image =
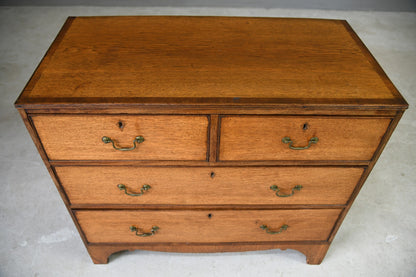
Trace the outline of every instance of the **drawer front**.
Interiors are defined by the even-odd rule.
[[[306,167],[294,167],[210,168],[206,167],[186,168],[130,167],[90,167],[56,167],[55,170],[72,204],[166,204],[189,205],[222,205],[237,204],[244,205],[255,204],[260,205],[267,204],[271,205],[288,204],[346,204],[356,185],[363,171],[363,168]],[[120,184],[125,186],[120,189]]]
[[[122,243],[183,242],[198,242],[202,243],[223,242],[293,241],[310,240],[327,240],[341,209],[312,209],[310,210],[233,210],[209,211],[76,211],[76,216],[83,231],[88,241],[92,243],[109,243],[113,242]],[[136,235],[136,231],[131,231],[130,227],[138,228],[144,233],[149,234],[154,225],[159,228],[154,235],[143,237]],[[278,234],[267,233],[267,229],[261,229],[261,225],[266,225],[270,232],[282,232]],[[286,231],[282,226],[288,225]]]
[[[70,116],[46,116],[41,115],[31,117],[49,159],[54,160],[206,160],[207,156],[208,118],[204,116],[128,116],[124,115],[116,116],[96,116],[92,115]],[[135,149],[127,151],[116,150],[115,148],[132,148],[136,145]],[[109,141],[103,143],[103,137],[107,137],[114,141],[114,145]],[[145,140],[140,143],[134,139],[141,135]]]
[[[388,127],[391,119],[387,118],[340,118],[318,117],[290,117],[229,116],[221,118],[220,152],[219,159],[223,161],[230,160],[335,160],[371,160],[372,157]],[[290,149],[295,148],[306,148],[304,149]]]

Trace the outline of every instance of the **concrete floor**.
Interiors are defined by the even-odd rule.
[[[0,276],[216,276],[416,276],[416,152],[415,148],[416,136],[416,18],[416,13],[349,12],[312,10],[176,8],[20,7],[1,7],[0,12],[0,143],[0,218]],[[13,104],[68,15],[128,15],[158,14],[175,15],[215,15],[330,18],[347,19],[409,103],[410,107],[404,116],[340,229],[322,264],[318,266],[307,265],[302,254],[293,250],[282,251],[278,250],[239,253],[193,254],[163,253],[143,251],[128,252],[111,256],[109,265],[93,265],[73,224]]]

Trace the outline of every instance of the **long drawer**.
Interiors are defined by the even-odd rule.
[[[120,115],[115,116],[85,115],[36,115],[31,118],[44,148],[50,160],[206,160],[207,156],[208,120],[207,116],[170,116],[154,115],[150,116]]]
[[[284,241],[327,240],[341,209],[312,209],[310,210],[254,210],[190,211],[151,211],[147,210],[139,211],[76,211],[76,217],[89,243],[108,243],[112,242],[125,243],[179,242],[186,243],[239,242]]]
[[[87,166],[70,166],[68,167],[56,167],[55,170],[62,185],[72,204],[163,204],[194,205],[269,204],[275,205],[284,204],[346,204],[362,173],[364,168],[318,167],[250,167],[246,168],[232,167],[157,167]]]
[[[391,118],[353,118],[286,116],[226,116],[221,119],[220,144],[219,160],[225,161],[258,160],[358,160],[368,161],[372,159],[374,153],[377,148],[391,121]]]

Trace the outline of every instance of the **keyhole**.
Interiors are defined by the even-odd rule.
[[[125,128],[124,127],[124,125],[122,121],[119,121],[117,124],[117,126],[121,129]]]
[[[308,123],[304,123],[302,128],[303,130],[307,130],[309,127]]]
[[[211,172],[210,177],[213,178],[215,177],[215,173],[213,172]]]
[[[212,214],[210,212],[208,215],[209,220],[210,219],[212,218]]]

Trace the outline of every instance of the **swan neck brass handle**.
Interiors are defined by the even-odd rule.
[[[130,151],[135,149],[137,145],[138,144],[142,143],[144,141],[144,137],[142,136],[137,136],[133,141],[133,146],[131,147],[123,148],[125,147],[120,147],[116,146],[114,141],[109,137],[103,135],[102,140],[105,144],[110,143],[112,143],[112,145],[115,150],[124,151]]]
[[[282,142],[286,144],[289,144],[289,148],[293,150],[304,150],[310,148],[312,144],[316,144],[319,140],[318,137],[312,137],[309,141],[307,146],[301,147],[297,147],[293,146],[293,142],[290,137],[284,137],[283,139],[282,137]]]
[[[282,232],[287,230],[289,226],[287,224],[283,224],[285,225],[282,225],[278,231],[274,231],[270,230],[270,228],[266,225],[261,225],[260,228],[266,231],[266,233],[274,235],[272,234],[278,234],[282,233]]]
[[[147,237],[155,235],[156,233],[160,228],[158,226],[154,226],[152,227],[150,232],[147,233],[142,231],[143,230],[139,228],[134,226],[130,226],[130,230],[133,232],[135,232],[135,235],[141,237]]]
[[[142,195],[151,188],[151,186],[146,184],[142,186],[141,190],[140,188],[140,193],[131,193],[127,192],[127,189],[125,185],[123,184],[118,184],[117,186],[120,190],[124,190],[125,194],[131,196],[140,196]]]
[[[273,185],[269,187],[271,188],[270,189],[274,191],[276,191],[276,196],[281,197],[289,197],[293,195],[294,195],[294,194],[296,190],[299,191],[304,187],[300,185],[297,185],[292,188],[292,192],[289,194],[279,194],[280,190],[280,189],[277,185]]]

